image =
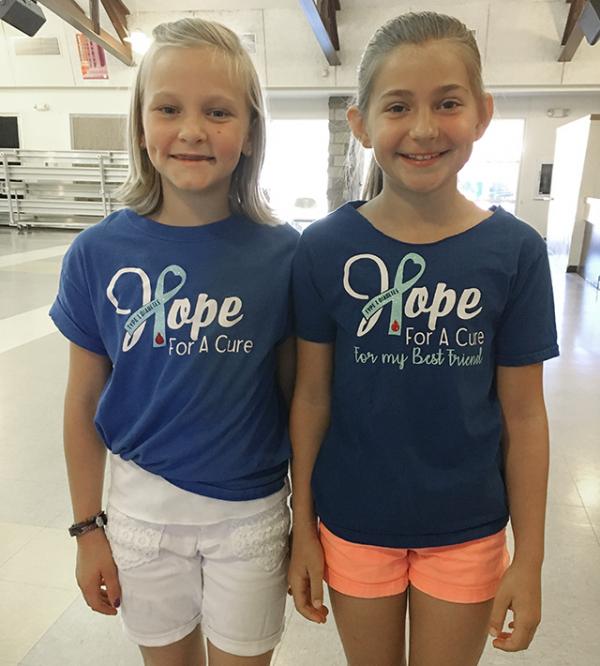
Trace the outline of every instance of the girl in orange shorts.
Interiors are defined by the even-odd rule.
[[[552,293],[545,243],[536,231],[500,207],[482,210],[457,190],[457,175],[492,118],[494,101],[482,88],[480,55],[472,32],[454,18],[428,12],[398,16],[377,31],[365,51],[360,65],[358,99],[346,115],[355,138],[375,156],[362,200],[350,202],[309,227],[301,238],[294,267],[298,346],[298,374],[291,415],[294,534],[289,580],[297,609],[310,621],[325,622],[322,579],[328,583],[336,622],[350,666],[399,666],[406,663],[405,618],[410,615],[409,666],[473,666],[478,663],[489,632],[497,649],[514,652],[528,647],[539,622],[548,460],[548,430],[542,387],[542,362],[558,354]],[[504,530],[510,515],[516,551],[510,565]],[[514,616],[505,630],[504,623],[509,608]]]

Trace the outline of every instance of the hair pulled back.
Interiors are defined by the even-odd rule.
[[[409,44],[418,45],[433,41],[446,40],[459,46],[463,55],[473,93],[476,98],[483,100],[485,94],[481,71],[481,56],[473,33],[459,19],[434,12],[410,12],[391,19],[380,27],[374,34],[365,49],[358,68],[358,87],[356,104],[363,117],[367,114],[374,81],[385,58],[397,47]],[[363,199],[371,199],[381,192],[383,184],[383,173],[373,157],[362,190]],[[356,143],[352,148],[355,155],[357,148]]]

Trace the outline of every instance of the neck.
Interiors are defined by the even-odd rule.
[[[398,190],[391,185],[385,182],[382,192],[371,201],[373,211],[377,211],[388,219],[394,219],[403,220],[407,226],[417,226],[427,225],[431,227],[450,227],[472,214],[477,207],[457,190],[455,182],[440,190],[423,194]]]
[[[427,243],[434,242],[463,231],[475,225],[490,215],[459,193],[455,186],[441,191],[420,194],[412,192],[398,191],[385,183],[382,192],[361,207],[360,212],[378,229],[390,237],[409,242]]]
[[[211,193],[171,193],[167,188],[163,188],[163,201],[161,206],[151,217],[155,220],[165,225],[187,227],[205,225],[227,218],[231,213],[227,192]]]

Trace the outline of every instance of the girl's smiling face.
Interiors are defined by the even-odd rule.
[[[473,143],[483,135],[494,111],[490,95],[477,96],[472,88],[461,47],[448,40],[439,40],[417,45],[403,45],[396,48],[386,56],[374,79],[365,116],[354,106],[348,111],[348,118],[353,132],[365,147],[373,147],[375,159],[383,171],[384,188],[389,187],[399,192],[408,191],[418,194],[425,194],[447,189],[450,194],[456,192],[457,174],[471,156]]]
[[[143,136],[142,143],[153,165],[160,174],[164,198],[194,194],[213,195],[226,201],[229,192],[231,177],[243,153],[250,152],[250,112],[246,94],[225,56],[210,47],[185,48],[168,46],[157,54],[148,75],[144,92],[142,111]]]

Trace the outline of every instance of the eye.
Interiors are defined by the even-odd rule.
[[[444,110],[453,110],[463,105],[457,100],[448,99],[450,100],[445,100],[441,102],[439,106]]]
[[[403,103],[396,102],[391,105],[387,108],[387,111],[393,114],[402,114],[408,111],[408,106]]]
[[[179,111],[176,107],[168,105],[164,105],[160,107],[159,106],[158,110],[161,114],[166,115],[173,115],[175,114]]]
[[[226,119],[230,117],[231,117],[232,113],[227,110],[223,109],[214,109],[210,111],[209,110],[209,115],[215,119],[220,120]]]

